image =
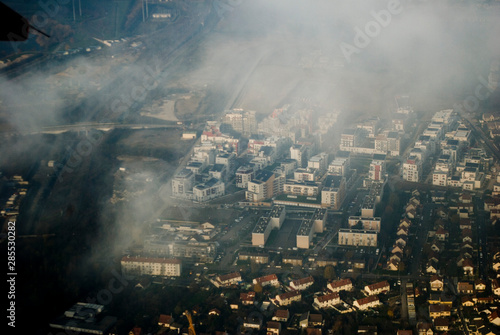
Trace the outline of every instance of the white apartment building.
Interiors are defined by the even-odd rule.
[[[164,258],[142,257],[134,257],[126,256],[121,259],[122,272],[127,275],[140,275],[163,276],[180,276],[182,269],[182,262],[177,259]]]
[[[338,234],[338,245],[363,246],[370,246],[374,247],[377,246],[377,231],[372,231],[357,229],[350,229],[340,228]]]
[[[194,182],[195,177],[193,172],[187,169],[182,169],[172,180],[172,195],[175,197],[187,197],[191,194]]]
[[[404,180],[412,182],[419,182],[421,178],[422,170],[422,163],[420,159],[419,159],[415,156],[410,156],[407,160],[403,165],[403,176],[402,176]]]
[[[203,202],[211,200],[224,195],[225,193],[225,184],[221,180],[214,178],[210,178],[207,182],[200,184],[196,185],[193,189],[193,201]]]

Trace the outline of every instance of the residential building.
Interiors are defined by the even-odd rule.
[[[328,207],[334,210],[339,210],[344,200],[346,193],[346,182],[344,177],[338,176],[328,175],[325,180],[324,188],[321,191],[321,206]]]
[[[336,292],[331,293],[320,296],[318,296],[314,298],[314,303],[320,308],[330,308],[341,303],[340,295]]]
[[[241,188],[248,188],[248,184],[253,178],[255,174],[254,167],[252,166],[242,166],[237,169],[236,173],[235,182],[236,187]]]
[[[199,184],[193,187],[193,201],[204,202],[223,196],[225,193],[225,184],[220,180],[216,178],[212,178],[205,182],[206,183]]]
[[[390,286],[388,282],[387,281],[384,281],[376,283],[364,286],[364,291],[369,295],[377,295],[381,293],[385,293],[390,291]]]
[[[277,295],[276,298],[275,298],[279,306],[287,306],[294,302],[299,301],[301,301],[302,296],[301,295],[300,291],[293,290],[282,294]]]
[[[248,189],[246,192],[246,200],[248,201],[255,202],[267,199],[269,199],[283,191],[284,177],[280,176],[277,176],[272,172],[266,170],[262,170],[257,173],[255,177],[252,181],[248,181]]]
[[[293,290],[300,291],[307,289],[309,287],[314,284],[314,280],[312,276],[310,276],[308,277],[303,278],[296,280],[294,280],[290,282],[290,286]]]
[[[365,246],[370,246],[374,247],[377,246],[377,232],[359,229],[350,229],[340,228],[338,234],[338,245]]]
[[[147,257],[136,257],[126,256],[121,259],[122,272],[127,275],[142,275],[161,276],[165,277],[170,276],[181,276],[182,262],[177,259]]]
[[[272,286],[279,286],[279,283],[278,278],[276,274],[272,274],[261,277],[260,277],[253,279],[253,283],[254,285],[258,283],[262,285],[262,287],[269,285]]]
[[[419,157],[414,156],[410,156],[403,165],[403,179],[407,181],[414,182],[419,182],[421,178],[422,170],[422,163],[420,159],[417,158]]]
[[[378,232],[380,232],[381,226],[381,218],[379,217],[366,217],[354,216],[350,216],[348,220],[348,224],[351,228],[359,224],[361,225],[363,230],[372,230]]]
[[[241,273],[237,272],[233,272],[235,273],[230,273],[225,275],[221,275],[216,277],[216,281],[220,286],[224,286],[227,287],[232,285],[237,284],[242,281]]]
[[[330,291],[335,292],[346,291],[350,291],[353,289],[353,285],[351,279],[347,278],[346,279],[342,279],[331,282],[327,285],[327,287]]]
[[[379,306],[380,304],[379,298],[375,295],[371,296],[370,296],[356,300],[354,301],[353,306],[358,309],[361,310],[365,310]]]
[[[187,169],[182,169],[172,180],[172,195],[175,197],[188,197],[192,192],[194,181],[195,176],[193,172]]]

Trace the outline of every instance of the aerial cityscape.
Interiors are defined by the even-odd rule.
[[[1,1],[2,15],[19,15],[23,30],[0,22],[0,247],[6,284],[4,310],[5,334],[66,335],[82,334],[127,335],[165,334],[210,335],[265,334],[269,335],[362,334],[432,335],[437,334],[500,334],[500,1],[490,0],[308,0],[46,0]]]

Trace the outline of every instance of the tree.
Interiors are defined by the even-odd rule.
[[[260,283],[256,283],[254,286],[254,291],[257,293],[262,293],[263,289],[262,285]]]
[[[328,280],[335,278],[335,270],[333,266],[331,265],[327,265],[324,270],[324,278]]]

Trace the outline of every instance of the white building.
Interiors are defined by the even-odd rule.
[[[338,234],[338,245],[363,246],[370,246],[374,247],[377,246],[377,231],[372,231],[356,229],[350,229],[340,228]]]
[[[182,269],[182,262],[177,259],[162,258],[144,257],[134,257],[126,256],[121,259],[122,272],[127,275],[140,275],[163,276],[180,276]]]
[[[237,169],[236,174],[235,183],[237,188],[248,188],[248,184],[253,178],[255,174],[254,167],[252,166],[242,166]]]
[[[353,285],[351,279],[347,278],[345,279],[337,280],[329,283],[326,288],[333,292],[347,291],[351,291],[353,289]]]
[[[290,283],[290,287],[294,290],[301,291],[306,289],[312,285],[314,284],[314,280],[312,276],[308,276],[310,277],[303,278],[296,280],[291,281]]]
[[[193,201],[203,202],[211,200],[224,195],[225,193],[225,184],[217,178],[212,178],[206,182],[202,184],[196,185],[193,189]]]
[[[377,181],[384,180],[385,178],[386,171],[385,170],[385,156],[384,159],[376,159],[374,158],[370,164],[369,169],[369,179]],[[376,155],[377,157],[380,155]]]
[[[276,300],[280,306],[287,306],[296,301],[301,301],[301,295],[300,291],[294,291],[296,290],[288,292],[282,294],[276,295]]]
[[[187,169],[182,169],[172,180],[172,195],[175,197],[187,197],[191,194],[195,177],[193,172]]]
[[[354,301],[353,306],[360,310],[365,310],[379,306],[380,304],[379,298],[376,296],[367,296],[369,297],[362,298]]]
[[[421,178],[422,170],[422,161],[415,156],[410,156],[407,160],[403,165],[403,179],[407,181],[414,182],[419,182]]]
[[[390,286],[388,282],[387,281],[384,281],[373,284],[367,285],[364,287],[364,291],[369,295],[377,295],[381,293],[388,292],[390,291]]]
[[[364,230],[372,230],[378,232],[380,232],[381,226],[381,218],[379,217],[366,217],[354,216],[350,216],[348,220],[349,227],[352,227],[356,225],[357,225],[360,221]]]
[[[330,308],[341,303],[340,295],[337,293],[331,293],[324,295],[315,297],[314,301],[316,305],[320,308]]]

